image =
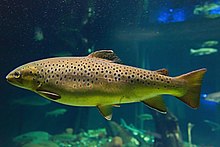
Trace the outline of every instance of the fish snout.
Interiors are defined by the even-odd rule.
[[[12,74],[13,73],[9,73],[6,77],[6,79],[8,82],[12,82],[14,78]]]
[[[16,84],[20,83],[19,80],[20,82],[19,78],[20,80],[21,75],[19,71],[13,71],[11,72],[6,76],[6,80],[10,83]]]

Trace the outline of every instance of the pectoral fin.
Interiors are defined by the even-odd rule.
[[[111,106],[115,107],[120,107],[120,105],[118,104],[115,104]]]
[[[53,100],[57,100],[61,98],[61,96],[59,94],[47,91],[41,90],[37,90],[37,93],[49,99]]]
[[[99,105],[101,106],[97,106],[97,107],[99,111],[103,116],[104,117],[106,118],[104,119],[111,120],[112,116],[112,106],[110,105],[104,105],[106,106]]]
[[[165,104],[161,95],[157,96],[147,99],[143,101],[142,102],[149,107],[158,111],[161,113],[166,113],[167,111]]]

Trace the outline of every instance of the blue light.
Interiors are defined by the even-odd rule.
[[[173,15],[173,22],[181,22],[185,20],[185,14],[183,10],[181,9],[180,9],[176,10],[176,11]]]
[[[163,23],[176,22],[180,22],[185,21],[185,13],[183,9],[167,9],[167,10],[160,12],[160,13],[157,20],[159,20],[157,21]]]
[[[205,94],[201,94],[202,99],[203,98],[205,98],[209,95]]]
[[[200,101],[202,102],[200,103],[202,103],[208,106],[209,104],[209,106],[213,106],[214,107],[218,105],[218,103],[212,101],[208,101],[204,99]]]
[[[158,21],[163,23],[167,23],[168,21],[168,16],[169,18],[170,14],[166,12],[161,12],[158,18]]]
[[[210,10],[209,14],[220,14],[220,7]]]

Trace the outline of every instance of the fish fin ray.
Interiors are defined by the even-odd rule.
[[[101,105],[98,105],[97,107],[99,111],[105,119],[110,120],[112,119],[112,106],[110,105],[103,105],[105,106]]]
[[[118,104],[115,104],[111,106],[115,107],[120,107],[120,105]]]
[[[36,92],[40,95],[49,99],[56,100],[60,99],[62,97],[60,95],[56,93],[43,90],[37,90]]]
[[[180,79],[181,79],[186,81],[187,85],[187,91],[182,95],[184,96],[177,97],[177,98],[185,103],[189,106],[193,108],[198,108],[200,104],[200,96],[202,80],[204,75],[206,71],[206,69],[205,68],[194,71],[190,72],[191,73],[184,74],[175,78]]]
[[[167,111],[166,106],[163,99],[161,95],[159,95],[145,100],[143,101],[142,102],[149,107],[158,111],[161,113],[166,113]]]
[[[154,71],[157,72],[159,74],[163,75],[168,76],[169,74],[168,70],[164,68]]]
[[[99,50],[101,51],[97,51],[92,53],[87,56],[89,58],[95,58],[93,57],[98,58],[105,59],[115,63],[122,63],[120,59],[113,51],[114,50]]]

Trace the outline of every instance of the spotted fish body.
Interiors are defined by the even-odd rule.
[[[119,61],[116,55],[112,51],[106,50],[102,50],[91,54],[85,57],[62,57],[45,59],[29,63],[19,67],[10,73],[7,77],[9,82],[17,86],[31,90],[51,100],[64,104],[76,106],[97,106],[106,119],[111,119],[111,106],[126,103],[138,102],[143,101],[146,105],[163,112],[167,111],[160,95],[167,94],[173,95],[175,96],[192,107],[198,107],[201,83],[202,78],[206,70],[202,69],[188,74],[177,77],[171,77],[167,76],[167,71],[164,69],[156,71],[151,71],[147,70],[115,63],[115,62]],[[191,87],[195,87],[196,91],[189,92]],[[16,72],[20,76],[16,79],[15,77]]]

